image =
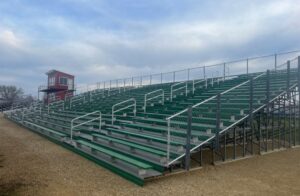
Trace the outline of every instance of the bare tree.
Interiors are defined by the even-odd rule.
[[[23,90],[20,88],[15,87],[17,86],[10,86],[0,85],[0,99],[1,97],[3,101],[10,103],[12,103],[18,99],[21,99],[23,95]]]

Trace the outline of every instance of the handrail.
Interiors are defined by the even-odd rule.
[[[248,66],[249,61],[259,59],[274,57],[274,64],[276,68],[277,66],[277,59],[279,56],[294,53],[299,53],[300,51],[300,50],[292,50],[294,51],[277,52],[279,53],[265,55],[249,57],[247,58],[243,58],[235,60],[208,65],[204,65],[200,66],[192,67],[185,69],[177,70],[161,73],[156,73],[148,75],[142,75],[116,79],[114,80],[97,82],[97,88],[99,88],[101,83],[110,83],[113,81],[127,81],[141,78],[167,75],[171,73],[178,72],[186,71],[187,72],[187,76],[189,75],[188,73],[190,70],[199,69],[203,69],[213,67],[226,65],[227,67],[229,64],[241,62],[247,62],[247,67],[245,64],[245,70]],[[131,85],[134,86],[133,81]]]
[[[70,135],[72,143],[73,141],[73,129],[79,126],[81,126],[88,123],[96,120],[99,119],[99,131],[101,131],[102,115],[100,111],[96,111],[89,113],[75,118],[71,120],[71,126]],[[94,118],[81,123],[74,126],[74,122],[79,119],[95,114],[96,114],[99,113],[99,117]]]
[[[123,101],[113,105],[112,108],[112,126],[114,122],[114,113],[124,110],[131,107],[135,108],[133,110],[134,116],[136,116],[136,99],[134,98],[130,98],[130,99]],[[121,105],[125,103],[129,102],[132,101],[133,101],[133,104],[126,106],[117,110],[115,110],[115,107],[119,105]]]
[[[248,114],[246,115],[240,119],[224,129],[220,132],[218,133],[220,134],[224,132],[225,132],[231,128],[235,126],[244,120],[248,118],[250,114]],[[190,149],[191,152],[195,150],[204,144],[208,142],[214,138],[215,136],[214,134],[213,136],[204,141]],[[183,154],[173,160],[168,163],[168,167],[170,165],[181,158],[185,156],[185,153],[183,153]],[[284,91],[277,96],[269,101],[269,103],[271,103],[273,102],[279,97],[286,93],[286,91]],[[265,104],[263,104],[263,105],[253,111],[253,114],[259,111],[267,105]],[[293,85],[288,89],[292,89],[295,88],[298,84],[297,83]]]
[[[70,107],[69,105],[70,109],[72,108],[72,104],[75,102],[77,102],[83,99],[83,102],[85,102],[85,95],[81,95],[79,96],[75,96],[70,99]]]
[[[170,154],[170,129],[171,119],[179,115],[188,111],[188,108],[185,109],[171,116],[166,118],[168,127],[167,132],[167,160],[169,160]],[[250,80],[248,80],[231,88],[219,94],[223,95],[237,88],[250,82]],[[192,108],[198,107],[199,106],[211,100],[216,98],[218,96],[216,95],[213,96],[203,101],[192,106]],[[266,74],[264,71],[263,73],[253,78],[254,80]],[[178,158],[177,158],[172,161],[167,163],[167,167],[168,166],[174,162],[174,160],[178,160]]]
[[[149,101],[156,98],[161,97],[162,97],[162,105],[164,105],[164,91],[163,89],[159,89],[154,91],[153,91],[146,94],[145,93],[144,102],[144,112],[146,112],[147,102],[148,101]],[[152,94],[156,93],[158,92],[163,92],[160,94],[155,96],[148,99],[147,100],[147,96],[151,95]]]
[[[181,82],[174,84],[171,86],[171,92],[170,99],[171,103],[173,99],[173,93],[179,90],[184,89],[185,89],[185,93],[187,97],[187,81],[182,81],[184,82]],[[174,87],[181,85],[181,84],[185,84],[185,86],[180,87],[174,90]]]
[[[201,79],[203,80],[199,80],[195,82],[195,80],[193,80],[192,91],[194,95],[195,89],[195,85],[201,83],[202,82],[206,82],[206,89],[207,87],[207,80],[205,79]]]
[[[54,103],[52,103],[48,104],[48,115],[50,111],[50,107],[55,105],[56,106],[61,106],[61,104],[64,112],[65,106],[65,102],[62,100]]]

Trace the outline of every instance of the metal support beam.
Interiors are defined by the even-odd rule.
[[[191,137],[192,120],[192,107],[189,107],[187,112],[188,114],[187,130],[186,147],[185,165],[185,168],[188,172],[190,168],[190,153],[191,143],[190,145]]]
[[[217,100],[216,115],[216,149],[219,150],[220,146],[219,141],[221,140],[219,140],[220,124],[220,111],[221,99],[220,101],[221,97],[221,96],[220,92],[217,96]]]
[[[251,78],[250,81],[250,92],[249,107],[249,119],[251,134],[251,152],[253,156],[254,153],[254,133],[253,118],[253,78]]]

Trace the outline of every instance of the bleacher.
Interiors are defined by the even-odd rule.
[[[298,69],[294,67],[285,68],[281,69],[248,74],[242,74],[231,76],[204,78],[177,82],[109,89],[102,89],[89,91],[49,105],[41,105],[25,109],[14,110],[6,113],[6,117],[30,129],[48,137],[86,157],[97,162],[105,167],[138,184],[142,185],[144,180],[164,174],[183,167],[183,159],[188,151],[192,154],[201,147],[209,146],[219,140],[219,135],[234,126],[238,125],[253,115],[256,111],[267,108],[268,104],[275,100],[278,96],[296,87],[298,83]],[[188,111],[192,112],[190,128],[188,123],[189,119]],[[187,137],[191,139],[187,147]],[[211,148],[218,148],[216,144]],[[192,130],[189,135],[188,129]]]

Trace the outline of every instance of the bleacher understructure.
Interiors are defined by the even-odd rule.
[[[280,65],[277,69],[254,73],[249,73],[219,77],[206,77],[198,79],[141,86],[130,86],[114,88],[104,88],[82,93],[71,98],[46,105],[39,103],[27,108],[17,109],[5,112],[5,117],[85,157],[139,185],[143,185],[145,181],[171,173],[202,166],[209,163],[215,163],[227,161],[292,147],[300,144],[299,98],[300,74],[300,56]]]

